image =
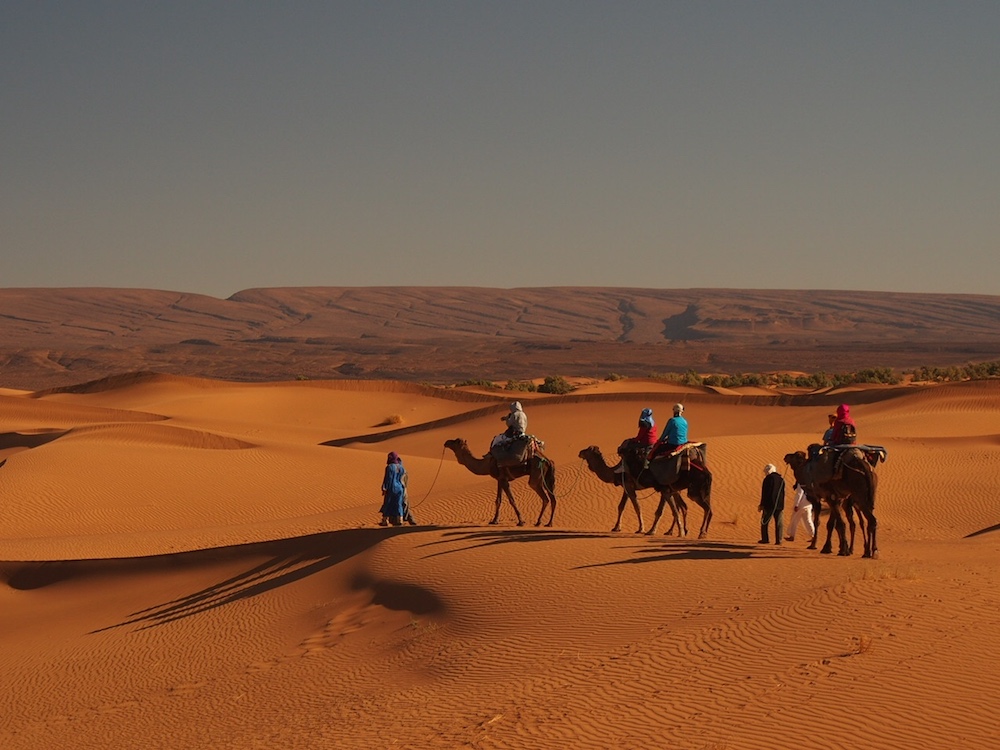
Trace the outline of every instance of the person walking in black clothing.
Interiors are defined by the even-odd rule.
[[[775,545],[781,545],[783,537],[783,518],[785,487],[785,481],[773,464],[767,464],[764,468],[765,477],[762,483],[760,504],[758,509],[761,513],[761,533],[758,544],[769,544],[769,524],[773,517],[775,532]]]

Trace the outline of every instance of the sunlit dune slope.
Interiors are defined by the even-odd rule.
[[[517,527],[507,501],[492,527],[496,482],[460,466],[444,441],[462,437],[476,456],[486,452],[512,394],[475,393],[390,382],[246,384],[139,374],[53,392],[0,392],[2,525],[0,549],[0,746],[14,750],[52,748],[677,747],[772,748],[778,735],[803,748],[995,747],[1000,676],[982,666],[999,658],[1000,556],[1000,384],[996,381],[807,395],[709,391],[627,380],[589,386],[565,397],[524,394],[530,427],[556,465],[557,505],[552,528],[533,528],[542,503],[521,478],[512,487],[528,527]],[[808,550],[802,530],[793,544],[758,546],[761,467],[817,440],[840,398],[851,404],[862,441],[886,447],[889,459],[878,468],[879,559],[827,556]],[[645,406],[663,426],[675,401],[684,401],[693,440],[705,441],[713,474],[712,523],[705,539],[695,538],[703,512],[690,502],[687,538],[666,537],[667,517],[653,536],[634,534],[639,519],[626,506],[620,533],[612,532],[621,490],[599,481],[577,458],[582,447],[597,445],[610,462]],[[404,456],[417,526],[379,528],[379,485],[389,449]],[[831,697],[850,707],[850,721],[826,719]],[[658,498],[646,491],[639,500],[647,530]]]

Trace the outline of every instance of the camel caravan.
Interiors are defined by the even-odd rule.
[[[706,461],[705,443],[689,443],[686,438],[687,424],[683,416],[683,405],[677,404],[662,441],[658,441],[650,409],[644,409],[639,422],[639,435],[623,441],[618,450],[619,459],[615,465],[608,465],[598,447],[593,445],[579,452],[589,468],[601,481],[623,488],[614,530],[619,532],[624,508],[630,500],[640,523],[637,533],[645,532],[637,491],[651,489],[660,493],[660,500],[649,535],[655,533],[665,507],[670,507],[673,521],[666,534],[687,535],[687,505],[680,493],[684,493],[704,511],[698,538],[706,537],[712,516],[710,495],[712,476]],[[552,526],[556,503],[554,462],[544,454],[544,443],[527,432],[527,419],[520,402],[511,402],[509,414],[501,418],[507,425],[507,430],[493,439],[489,453],[481,457],[473,455],[465,440],[457,438],[446,441],[444,445],[454,453],[458,462],[477,475],[493,477],[497,483],[494,515],[489,524],[498,524],[503,497],[507,498],[516,515],[518,527],[525,523],[510,488],[511,481],[527,475],[531,487],[542,499],[542,507],[535,525],[540,526],[547,508],[551,509],[546,527]]]
[[[651,409],[642,409],[637,436],[622,441],[617,450],[617,461],[609,463],[598,446],[592,444],[578,452],[588,470],[604,483],[623,488],[613,532],[620,532],[623,512],[630,502],[638,519],[637,533],[655,534],[665,508],[671,510],[672,522],[665,534],[688,535],[686,497],[704,511],[697,538],[706,538],[713,515],[711,501],[712,475],[707,462],[707,444],[688,441],[684,405],[675,404],[662,436],[658,437]],[[853,555],[856,529],[861,526],[865,558],[877,558],[875,503],[878,464],[887,460],[885,447],[856,443],[856,429],[847,405],[840,405],[837,415],[830,415],[831,424],[821,443],[812,444],[805,450],[786,454],[784,460],[813,506],[816,520],[823,501],[830,509],[823,554],[832,554],[832,537],[835,531],[839,540],[838,555]],[[520,526],[526,525],[509,486],[513,480],[524,477],[543,503],[535,525],[540,526],[548,508],[547,528],[552,526],[556,506],[554,462],[544,454],[544,442],[527,432],[527,418],[519,401],[510,403],[510,413],[502,418],[508,429],[494,438],[487,455],[475,457],[465,440],[456,437],[443,444],[455,454],[457,461],[476,475],[493,477],[497,484],[494,515],[489,524],[498,525],[503,497],[507,497]],[[648,490],[660,494],[652,526],[646,531],[637,493]],[[809,549],[815,549],[819,532],[818,522]]]

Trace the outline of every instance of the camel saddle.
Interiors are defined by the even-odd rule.
[[[863,444],[843,444],[841,445],[821,446],[818,452],[830,452],[839,457],[852,450],[857,450],[861,452],[865,460],[870,464],[873,469],[881,462],[885,461],[887,457],[887,450],[882,446]]]
[[[807,454],[808,460],[804,466],[805,475],[799,478],[799,483],[808,488],[824,481],[832,480],[838,481],[842,478],[844,469],[849,467],[856,471],[867,464],[873,474],[878,463],[886,460],[887,450],[881,446],[857,445],[846,444],[827,446],[812,444]]]
[[[650,461],[646,470],[651,472],[657,483],[663,485],[669,485],[677,481],[681,473],[692,469],[692,468],[704,470],[706,466],[706,446],[704,442],[693,443],[693,441],[679,447],[669,454],[659,455]]]
[[[525,435],[511,439],[503,441],[491,446],[489,455],[496,461],[498,467],[508,467],[521,465],[540,453],[543,445],[539,440],[532,435]]]

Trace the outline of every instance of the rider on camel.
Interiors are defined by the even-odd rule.
[[[668,420],[664,433],[650,451],[648,455],[648,460],[652,460],[657,455],[663,453],[671,453],[688,442],[688,422],[683,415],[684,407],[680,402],[673,406],[673,417]]]
[[[644,460],[650,449],[657,441],[658,434],[651,408],[643,408],[638,421],[638,431],[635,437],[627,439],[619,449],[619,455],[625,456],[625,452],[634,453]],[[619,461],[614,470],[616,474],[624,473],[625,469],[624,461]]]
[[[856,425],[850,414],[850,407],[846,404],[840,404],[837,409],[837,416],[833,425],[832,434],[830,438],[829,445],[841,445],[854,444],[856,441]]]
[[[520,402],[516,401],[510,403],[510,413],[500,418],[508,427],[502,435],[511,440],[524,436],[527,432],[527,417]]]
[[[652,409],[648,408],[644,408],[641,413],[638,423],[638,432],[634,440],[636,444],[644,448],[648,448],[654,445],[657,441],[658,437],[658,433],[653,416]]]

